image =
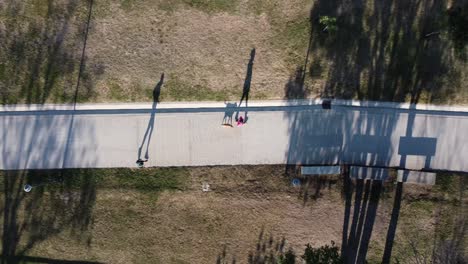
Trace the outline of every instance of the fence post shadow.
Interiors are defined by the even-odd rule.
[[[62,232],[66,229],[70,229],[72,238],[84,242],[90,247],[92,237],[88,230],[93,226],[93,211],[96,198],[96,185],[92,175],[82,170],[76,175],[68,175],[68,170],[59,169],[53,170],[7,171],[3,173],[3,185],[4,204],[2,209],[3,221],[1,263],[18,263],[25,261],[47,263],[75,263],[71,261],[56,262],[55,260],[36,257],[29,257],[25,255],[39,243]],[[23,188],[26,183],[34,185],[32,192],[26,193]],[[76,263],[94,263],[92,262],[81,262]]]

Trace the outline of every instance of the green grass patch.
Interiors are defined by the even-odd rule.
[[[309,43],[310,33],[310,22],[308,17],[302,17],[296,20],[290,21],[280,27],[276,30],[276,34],[272,37],[271,42],[276,48],[285,50],[286,54],[286,62],[290,65],[294,65],[303,63],[306,55]]]
[[[183,190],[186,186],[186,182],[188,173],[185,168],[147,168],[141,169],[119,168],[111,169],[74,169],[52,170],[40,170],[18,171],[0,172],[0,184],[4,182],[4,177],[12,177],[9,179],[23,179],[24,183],[28,183],[34,186],[41,186],[55,190],[60,189],[65,189],[76,190],[87,186],[98,189],[131,189],[146,192],[158,192],[166,190]]]
[[[232,91],[230,88],[229,92],[223,91],[215,91],[201,85],[193,85],[189,83],[183,81],[174,76],[171,76],[166,83],[165,83],[161,93],[161,101],[202,101],[206,100],[221,101],[228,98],[231,93],[232,95]]]
[[[189,6],[200,10],[206,12],[214,13],[219,12],[226,12],[233,13],[236,11],[236,7],[238,2],[238,0],[183,0],[184,3]]]
[[[155,169],[149,168],[147,169],[116,169],[108,170],[107,176],[115,179],[114,187],[132,189],[136,189],[142,191],[150,191],[177,190],[184,189],[187,174],[187,170],[183,168],[161,168]],[[111,181],[104,179],[103,183],[111,183]]]
[[[235,13],[238,5],[239,0],[166,0],[159,3],[159,9],[163,10],[167,12],[173,12],[183,7],[193,8],[207,13],[218,13],[220,12]]]
[[[46,17],[49,10],[49,3],[48,1],[38,0],[32,0],[34,1],[30,1],[31,6],[30,10],[36,15],[40,16],[41,17]]]
[[[121,8],[125,10],[127,10],[127,11],[132,9],[136,1],[134,0],[121,0],[120,3]]]
[[[411,202],[408,209],[411,213],[415,213],[415,215],[422,213],[425,215],[432,213],[435,207],[435,206],[434,202],[426,200],[416,200],[418,201]]]
[[[2,104],[27,103],[60,103],[71,102],[67,99],[73,99],[74,86],[80,62],[74,55],[82,48],[83,29],[70,26],[86,21],[88,8],[87,1],[73,5],[65,5],[51,1],[30,0],[18,2],[15,11],[4,12],[0,18],[0,22],[4,27],[5,32],[9,32],[2,41],[2,48],[0,48],[0,59],[1,63],[0,80],[7,89],[2,89]]]
[[[457,191],[458,183],[459,185],[459,180],[457,176],[446,173],[438,173],[437,178],[436,176],[436,181],[435,185],[436,185],[438,191],[446,193],[451,192]]]
[[[6,68],[4,64],[2,63],[0,63],[0,82],[6,80]]]
[[[115,81],[110,81],[108,86],[109,88],[109,94],[112,99],[118,101],[125,101],[126,98],[125,93],[122,87]]]
[[[267,14],[267,16],[271,19],[277,15],[276,9],[277,1],[275,0],[253,0],[255,1],[250,1],[248,2],[249,8],[255,15]]]

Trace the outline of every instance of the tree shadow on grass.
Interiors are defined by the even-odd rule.
[[[15,264],[24,263],[40,263],[49,264],[47,263],[54,264],[101,264],[101,262],[87,261],[78,260],[80,261],[72,260],[55,259],[41,257],[25,256],[17,256],[15,257],[10,257],[6,259],[7,263]],[[3,258],[1,255],[0,257]]]
[[[327,57],[331,62],[322,96],[332,97],[395,101],[409,100],[413,105],[419,103],[424,94],[429,94],[428,100],[433,103],[438,97],[447,98],[454,93],[452,89],[442,86],[443,77],[447,76],[451,58],[444,47],[446,43],[444,39],[433,33],[444,27],[434,17],[443,18],[443,1],[398,2],[374,2],[374,10],[366,10],[368,3],[361,1],[336,1],[317,1],[311,11],[310,21],[312,26],[310,47],[312,51],[325,50]],[[397,118],[393,116],[360,116],[356,119],[351,111],[340,113],[310,107],[305,110],[291,111],[286,114],[290,123],[289,130],[290,134],[289,149],[287,154],[287,165],[306,164],[310,165],[350,163],[371,166],[384,166],[389,163],[391,150],[390,138],[395,128]],[[367,181],[364,185],[359,179],[356,183],[354,213],[350,212],[353,187],[345,187],[346,203],[342,254],[353,263],[360,263],[365,260],[381,188],[378,182]],[[392,215],[387,235],[383,261],[389,261],[399,216],[402,188],[401,184],[397,185]],[[301,64],[285,86],[285,98],[290,99],[299,99],[308,97],[308,90],[303,84],[304,70]],[[321,16],[337,17],[338,30],[335,34],[323,32],[319,20]],[[411,138],[415,114],[409,114],[406,137]],[[371,142],[377,142],[380,149],[364,148],[359,142]],[[406,155],[402,155],[400,167],[405,168]],[[365,24],[375,25],[373,29],[366,29]],[[426,167],[430,168],[430,156],[426,160]],[[311,50],[307,50],[306,63]],[[293,100],[290,105],[296,105]],[[351,216],[352,222],[347,222]]]
[[[468,257],[465,253],[467,248],[468,222],[467,215],[468,217],[468,208],[465,196],[468,191],[468,184],[467,175],[459,175],[460,179],[459,186],[459,191],[457,199],[459,204],[455,210],[451,207],[448,208],[446,212],[439,211],[436,220],[434,234],[435,242],[431,257],[434,263],[467,263]],[[446,218],[449,222],[442,221],[442,218]]]
[[[284,252],[286,240],[283,236],[281,239],[275,239],[271,234],[267,237],[264,233],[264,230],[262,229],[257,240],[255,250],[250,252],[248,256],[248,264],[253,264],[276,263],[278,257],[282,255]]]
[[[315,53],[325,51],[327,59],[331,62],[326,82],[321,93],[321,97],[335,97],[347,99],[356,98],[363,100],[403,101],[410,100],[415,103],[419,102],[423,93],[427,102],[437,102],[451,99],[457,90],[452,86],[456,81],[460,69],[450,68],[453,63],[452,48],[455,44],[443,34],[437,34],[449,30],[446,0],[428,1],[376,1],[372,3],[360,0],[353,1],[333,0],[320,0],[315,2],[310,14],[311,36],[310,52]],[[337,17],[337,29],[336,33],[324,32],[319,20],[321,16]],[[310,78],[314,78],[312,69],[309,69]],[[314,62],[306,67],[312,67]]]
[[[290,182],[295,178],[300,180],[300,185],[298,194],[298,198],[302,200],[304,205],[311,201],[317,201],[323,196],[323,192],[328,190],[329,191],[333,188],[335,188],[341,184],[340,180],[338,175],[301,175],[301,166],[286,165],[285,175]]]
[[[318,175],[316,176],[306,176],[301,185],[301,194],[303,201],[304,205],[310,200],[315,201],[321,198],[323,194],[324,189],[330,190],[336,185],[338,184],[338,180],[336,176],[326,175]]]
[[[0,51],[0,93],[0,103],[7,104],[25,103],[29,104],[36,103],[41,104],[46,102],[63,103],[72,103],[89,99],[94,95],[93,86],[94,80],[103,72],[103,67],[97,64],[89,68],[85,67],[86,56],[85,51],[92,15],[93,0],[81,1],[42,1],[34,3],[30,7],[25,1],[10,0],[5,3],[3,12],[8,19],[4,20],[4,31],[0,26],[0,37],[3,42]],[[78,92],[81,81],[82,87]]]
[[[272,237],[273,235],[266,236],[263,227],[260,232],[257,240],[255,244],[255,248],[249,252],[245,263],[243,258],[241,263],[256,264],[276,264],[280,258],[284,258],[286,252],[285,250],[286,240],[284,237],[280,239]],[[229,257],[226,246],[224,246],[222,252],[218,256],[216,260],[216,264],[227,264],[229,263],[234,264],[238,261],[235,256]]]
[[[46,167],[65,168],[72,162],[78,159],[85,165],[91,166],[95,160],[95,152],[92,148],[84,149],[74,139],[75,135],[90,136],[94,135],[93,126],[85,126],[74,120],[74,115],[67,117],[32,116],[24,119],[18,119],[13,116],[5,115],[0,120],[7,130],[2,130],[1,154],[3,168],[24,168],[25,170],[8,170],[1,173],[2,191],[3,197],[0,211],[3,215],[2,242],[2,263],[35,262],[42,258],[32,259],[26,256],[38,243],[67,230],[73,238],[83,242],[90,246],[92,239],[90,230],[93,220],[92,214],[96,196],[95,177],[87,171],[75,170],[26,170],[30,168],[42,168]],[[48,1],[43,15],[45,21],[36,23],[29,21],[24,22],[30,27],[23,27],[21,21],[29,10],[24,2],[12,0],[5,4],[5,12],[14,19],[5,24],[6,31],[0,33],[5,41],[5,49],[0,50],[2,56],[7,57],[1,69],[12,78],[0,79],[2,103],[44,103],[48,100],[75,103],[82,98],[80,80],[89,91],[92,83],[85,68],[85,57],[86,43],[90,24],[93,1],[80,2],[72,1],[58,2]],[[77,29],[70,26],[74,23],[79,23],[82,15],[84,28]],[[57,133],[55,127],[69,127],[65,134]],[[13,139],[19,138],[19,144],[15,145],[8,144],[8,138]],[[25,183],[33,186],[31,192],[24,192]],[[74,66],[79,62],[79,70]]]
[[[342,247],[341,252],[343,259],[345,259],[347,263],[365,263],[366,258],[369,246],[379,202],[380,195],[382,190],[382,181],[362,180],[357,180],[355,184],[350,186],[352,181],[346,179],[345,195],[346,199],[345,204],[345,210],[343,228]],[[354,200],[353,211],[351,212],[352,197],[354,192]]]
[[[391,263],[466,263],[468,259],[465,253],[466,245],[466,239],[468,232],[466,199],[463,198],[468,189],[466,185],[467,181],[466,175],[461,174],[455,175],[448,173],[438,173],[435,188],[431,188],[431,195],[425,199],[421,197],[409,197],[408,206],[411,211],[405,215],[413,215],[410,220],[405,222],[398,233],[399,244],[397,248]],[[433,208],[431,213],[434,220],[430,228],[420,224],[420,220],[413,218],[415,213],[421,209],[417,207],[418,202],[423,202]]]
[[[96,196],[95,175],[90,174],[86,171],[74,170],[32,170],[28,171],[6,171],[2,173],[3,189],[3,204],[0,211],[3,215],[2,244],[2,263],[17,263],[16,260],[21,260],[37,244],[66,230],[70,232],[71,237],[90,246],[92,239],[90,231],[93,221],[93,210]],[[34,186],[30,192],[24,192],[25,183]]]
[[[452,1],[450,8],[447,10],[449,27],[449,32],[455,47],[455,54],[461,59],[465,61],[468,59],[468,55],[466,50],[466,46],[468,42],[468,2],[461,0],[456,1]]]
[[[302,66],[298,66],[294,75],[290,77],[285,87],[285,99],[291,100],[298,99],[303,99],[308,97],[309,93],[309,92],[304,86],[304,74],[305,70]]]

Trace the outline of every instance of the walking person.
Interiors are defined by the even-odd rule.
[[[242,116],[240,116],[237,121],[237,125],[238,127],[244,125],[245,124],[244,119]]]

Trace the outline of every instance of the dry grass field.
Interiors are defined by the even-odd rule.
[[[431,0],[389,3],[325,0],[133,0],[68,1],[8,0],[0,2],[0,92],[1,103],[89,102],[116,102],[151,101],[152,90],[164,72],[165,78],[160,100],[167,101],[196,100],[233,100],[240,99],[246,77],[251,50],[256,48],[251,77],[250,99],[263,99],[302,98],[324,96],[377,100],[443,103],[466,103],[468,96],[465,35],[455,34],[453,21],[464,22],[451,17],[463,19],[463,13],[451,12],[461,5],[466,14],[468,7],[461,1]],[[337,32],[324,32],[319,20],[321,16],[336,17]],[[456,46],[453,35],[462,39]]]
[[[393,183],[386,184],[376,201],[365,185],[362,200],[355,200],[356,191],[348,201],[343,192],[343,181],[337,176],[302,182],[302,187],[292,187],[290,181],[295,174],[285,174],[284,166],[242,166],[238,167],[215,167],[156,169],[73,170],[41,172],[3,172],[0,178],[4,187],[0,200],[2,216],[2,255],[9,255],[12,263],[53,263],[58,260],[78,261],[85,263],[216,263],[239,263],[277,263],[260,260],[275,258],[291,248],[299,258],[308,242],[316,248],[334,242],[341,246],[344,224],[348,221],[348,231],[355,230],[364,237],[369,236],[367,259],[370,263],[380,263],[391,215],[395,190]],[[430,257],[442,248],[451,246],[461,254],[466,250],[466,186],[464,178],[446,175],[435,187],[427,187],[408,184],[404,187],[396,236],[393,246],[393,260],[403,263],[416,263],[417,258]],[[20,190],[26,181],[36,186],[29,194]],[[211,191],[201,192],[203,182],[210,183]],[[346,207],[351,213],[350,218],[345,218]],[[359,226],[365,223],[361,228],[353,229],[353,223]],[[357,191],[360,184],[353,183]]]

